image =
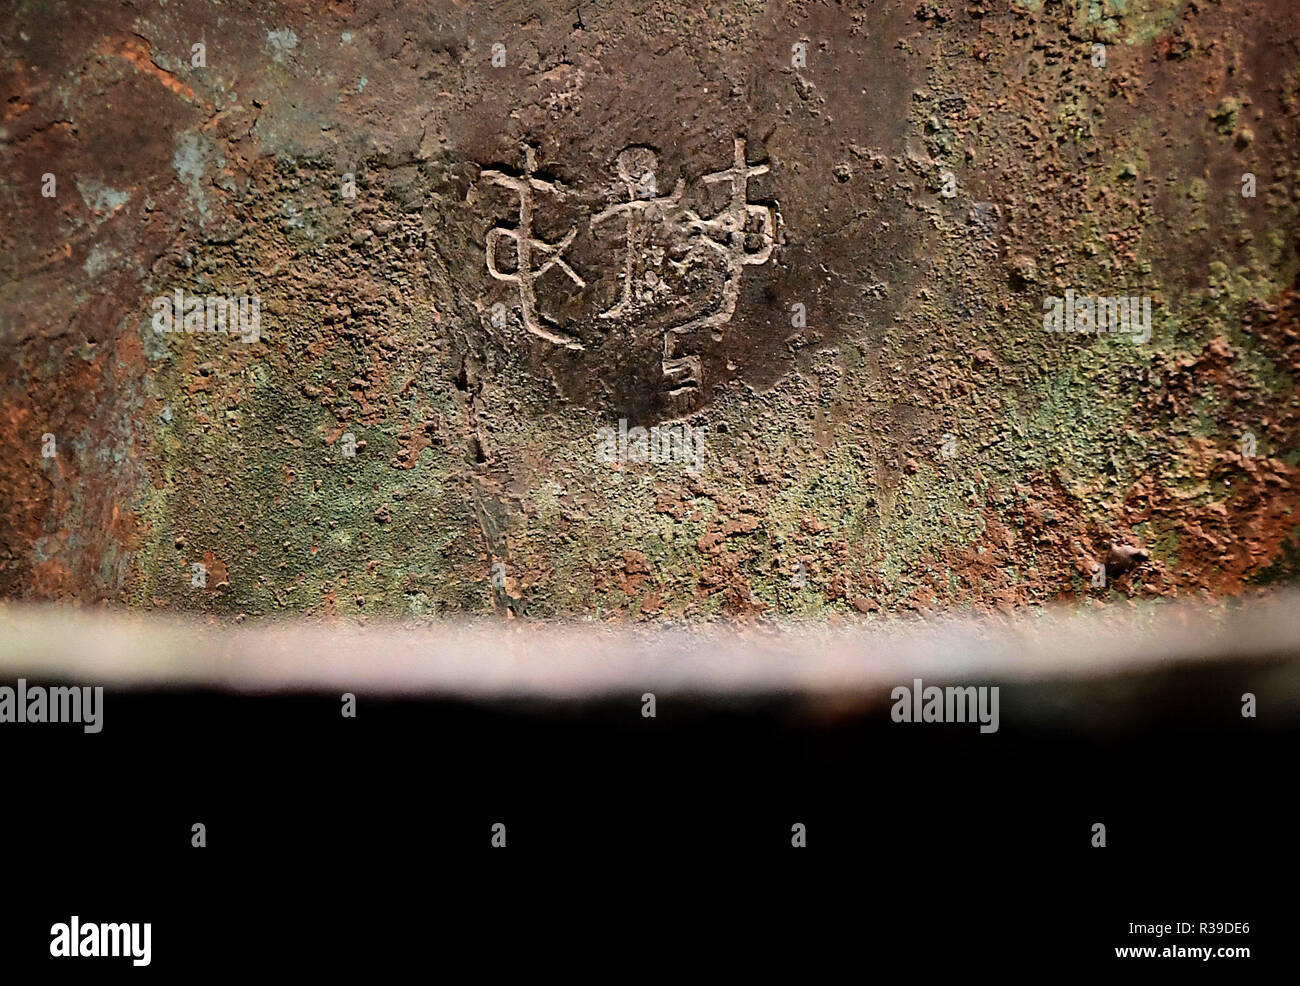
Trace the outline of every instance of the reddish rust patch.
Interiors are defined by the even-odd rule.
[[[180,80],[172,73],[163,68],[153,61],[149,48],[138,38],[133,37],[106,42],[101,50],[108,54],[123,58],[132,64],[138,71],[157,80],[160,84],[173,93],[191,102],[197,101],[194,90]]]

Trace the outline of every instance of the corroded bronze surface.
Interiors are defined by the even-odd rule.
[[[0,264],[0,594],[250,616],[281,612],[405,616],[494,611],[517,616],[682,617],[781,615],[847,618],[883,611],[1245,591],[1296,577],[1299,434],[1296,263],[1300,12],[1291,1],[717,3],[695,12],[674,3],[278,3],[253,8],[180,3],[17,4],[0,23]],[[1044,312],[1063,299],[1146,299],[1151,338],[1044,331]],[[183,332],[187,300],[256,298],[226,332]],[[636,461],[636,429],[660,426],[668,461]],[[161,332],[155,317],[180,292],[178,331]],[[702,469],[675,453],[702,440]],[[606,456],[600,432],[625,436]]]

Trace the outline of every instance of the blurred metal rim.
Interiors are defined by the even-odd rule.
[[[916,677],[939,682],[1080,680],[1201,663],[1300,662],[1300,592],[1282,591],[1251,599],[1123,604],[1088,610],[1049,608],[1002,618],[957,617],[888,619],[850,627],[711,624],[682,626],[506,621],[373,626],[300,620],[243,626],[155,614],[0,603],[0,677],[68,681],[120,687],[207,687],[245,691],[342,691],[477,698],[594,698],[615,693],[782,694],[869,696]]]

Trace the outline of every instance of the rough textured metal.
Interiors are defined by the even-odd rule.
[[[425,616],[456,613],[623,618],[783,615],[828,618],[953,606],[1005,609],[1048,601],[1236,592],[1296,577],[1298,456],[1296,248],[1300,9],[1288,0],[773,2],[665,3],[274,3],[249,6],[178,3],[15,4],[0,20],[0,340],[0,594],[212,613]],[[1044,333],[1043,300],[1066,292],[1151,298],[1152,340]],[[260,340],[154,331],[152,301],[175,293],[259,296]],[[705,428],[705,466],[600,461],[598,430],[678,421]],[[1130,547],[1126,571],[1094,588],[1092,567]]]

